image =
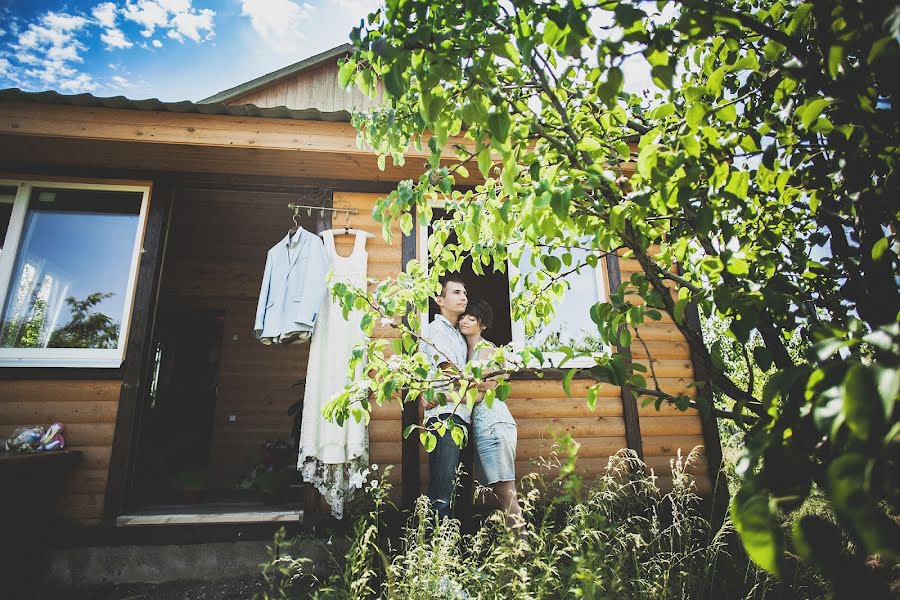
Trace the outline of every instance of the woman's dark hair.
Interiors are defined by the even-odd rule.
[[[494,312],[490,304],[483,300],[480,299],[470,303],[461,316],[473,316],[480,322],[481,326],[489,329],[493,326]]]

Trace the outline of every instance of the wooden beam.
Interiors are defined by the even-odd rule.
[[[628,386],[624,385],[621,388],[622,405],[627,447],[636,452],[638,457],[643,461],[643,446],[640,420],[635,397]],[[618,255],[615,253],[607,255],[606,262],[610,293],[614,292],[622,284]],[[621,347],[617,343],[616,352],[625,356],[627,361],[631,360],[630,348]]]
[[[400,433],[402,441],[402,488],[401,503],[403,508],[412,509],[420,490],[420,462],[418,436],[412,435],[407,439],[402,439],[402,433],[406,427],[418,423],[418,402],[411,402],[403,405]],[[402,249],[401,270],[406,271],[408,262],[416,257],[416,228],[413,228],[409,234],[404,234],[402,238]],[[406,390],[402,390],[400,398],[405,399]],[[413,212],[413,222],[415,222],[415,212]],[[406,316],[403,321],[408,325]]]
[[[0,103],[0,131],[17,135],[148,143],[181,144],[211,147],[246,148],[368,156],[374,156],[370,149],[359,149],[356,144],[356,131],[350,123],[306,120],[195,114],[25,103]],[[448,141],[443,156],[448,159],[456,159],[453,147],[458,144],[474,147],[473,141],[456,135]],[[427,136],[420,151],[410,147],[406,153],[407,158],[428,158]]]

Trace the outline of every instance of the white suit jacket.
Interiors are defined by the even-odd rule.
[[[326,296],[326,274],[329,268],[322,240],[317,236],[299,227],[293,236],[288,235],[268,251],[253,331],[263,343],[302,341],[310,338],[322,303]]]

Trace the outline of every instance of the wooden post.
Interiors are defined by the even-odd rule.
[[[132,480],[132,468],[134,461],[134,451],[138,446],[140,408],[145,392],[144,387],[154,353],[152,346],[157,301],[165,251],[165,243],[176,193],[170,185],[154,185],[149,203],[148,214],[141,255],[123,371],[124,375],[118,405],[115,431],[111,453],[104,508],[104,520],[109,524],[113,524],[117,516],[125,512],[129,498]]]
[[[621,390],[622,404],[625,427],[626,441],[628,448],[636,452],[639,459],[643,460],[642,439],[638,411],[635,398],[629,387],[622,385]],[[611,294],[622,284],[619,266],[619,258],[617,253],[607,254],[606,261],[610,292]],[[631,359],[630,348],[624,348],[616,344],[616,352],[624,356],[629,363]]]
[[[401,504],[403,508],[412,509],[419,494],[420,482],[420,461],[418,443],[418,436],[411,436],[407,439],[402,439],[402,433],[407,426],[418,423],[418,402],[411,402],[403,405],[401,425],[402,454],[401,458],[402,478]],[[413,227],[412,231],[402,236],[401,267],[405,272],[408,262],[416,257],[416,227]],[[413,210],[413,222],[416,222],[415,208]],[[406,390],[401,390],[403,400],[406,395]],[[408,326],[408,318],[403,320]]]

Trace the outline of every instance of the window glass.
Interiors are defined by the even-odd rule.
[[[118,347],[128,287],[133,247],[138,226],[142,197],[140,192],[35,188],[31,192],[21,235],[21,240],[0,321],[0,348],[75,348],[114,349]]]
[[[17,192],[17,187],[13,186],[0,186],[0,254],[5,246],[5,242],[10,222],[13,207]]]
[[[556,306],[555,315],[550,322],[539,327],[534,334],[525,338],[525,343],[537,347],[542,350],[551,350],[563,345],[569,346],[577,351],[592,352],[602,351],[604,347],[599,338],[596,326],[590,318],[590,307],[601,300],[596,269],[585,264],[577,273],[570,273],[564,278],[570,286]],[[526,248],[519,264],[519,270],[521,274],[520,285],[525,275],[539,270],[538,266],[533,265],[531,252]],[[564,272],[584,261],[588,251],[578,248],[569,249],[572,256],[572,267],[562,267]],[[551,254],[561,257],[566,251],[559,248]]]

